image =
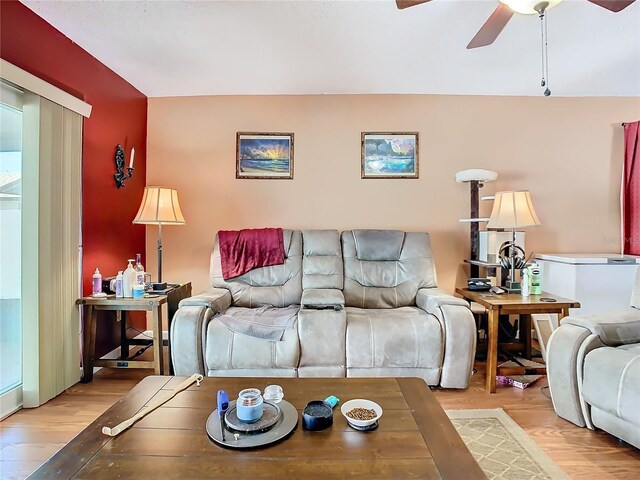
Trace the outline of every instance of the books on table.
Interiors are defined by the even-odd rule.
[[[496,380],[500,383],[514,386],[521,389],[526,388],[533,383],[545,375],[511,375],[505,376],[501,375],[497,375]],[[500,367],[518,367],[524,365],[526,367],[544,367],[545,365],[540,363],[520,358],[517,359],[522,365],[520,365],[514,361],[507,361],[497,366]]]

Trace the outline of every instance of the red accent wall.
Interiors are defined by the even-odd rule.
[[[118,269],[125,270],[127,258],[133,258],[136,252],[145,254],[145,225],[133,225],[132,221],[140,204],[146,180],[147,97],[20,2],[2,0],[0,4],[0,57],[9,62],[82,99],[93,106],[90,118],[85,118],[83,123],[82,206],[83,265],[83,294],[90,294],[92,274],[97,266],[105,277],[115,275]],[[114,156],[116,144],[121,144],[126,151],[126,165],[128,165],[131,148],[135,147],[134,173],[123,188],[117,190],[113,177],[115,170]]]

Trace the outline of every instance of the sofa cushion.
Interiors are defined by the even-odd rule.
[[[277,307],[284,307],[300,303],[302,292],[302,244],[301,231],[283,230],[285,254],[285,263],[281,265],[268,266],[254,269],[238,277],[224,281],[222,274],[218,236],[216,235],[210,266],[210,280],[213,287],[227,289],[231,292],[234,306],[253,308],[265,305],[271,305]]]
[[[302,231],[303,245],[303,278],[302,276],[303,289],[318,288],[333,288],[342,290],[343,286],[343,269],[342,252],[339,233],[337,230],[306,230]]]
[[[635,352],[618,348],[604,347],[593,350],[587,354],[584,364],[583,397],[587,403],[635,425],[640,429],[640,355]]]
[[[292,329],[286,329],[281,341],[269,341],[254,337],[236,333],[232,331],[214,317],[208,324],[206,328],[205,353],[205,370],[208,372],[216,370],[243,369],[270,369],[275,368],[296,369],[299,361],[299,347],[297,322]]]
[[[387,230],[352,230],[355,247],[355,252],[358,259],[365,261],[398,261],[400,257],[405,237],[405,232],[401,231]]]
[[[628,351],[640,356],[640,343],[637,343],[633,344],[627,344],[616,347],[617,349],[622,350]]]
[[[391,245],[385,248],[381,247],[381,239],[387,238],[386,231],[372,231],[369,235],[364,230],[342,232],[342,242],[344,262],[344,286],[345,302],[347,306],[363,308],[394,308],[406,306],[415,306],[416,292],[421,288],[436,287],[436,276],[431,251],[430,239],[427,233],[406,233],[393,231],[388,235]],[[381,252],[377,255],[372,252],[377,248],[381,248]],[[403,242],[398,241],[399,235],[403,236]],[[397,246],[400,252],[395,252]],[[386,260],[376,260],[382,258]]]
[[[296,305],[278,308],[264,305],[258,308],[231,307],[218,314],[215,318],[236,333],[271,341],[281,341],[286,330],[292,328],[297,319],[298,313],[300,308]]]
[[[414,367],[441,368],[443,359],[443,335],[441,325],[435,317],[416,307],[405,307],[394,309],[364,309],[349,307],[347,311],[347,350],[346,359],[348,368]]]

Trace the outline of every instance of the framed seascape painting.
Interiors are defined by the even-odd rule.
[[[363,132],[361,136],[361,178],[419,178],[418,159],[419,144],[418,132],[390,133],[377,132]]]
[[[237,132],[236,147],[236,179],[293,179],[294,155],[294,133],[259,133]]]

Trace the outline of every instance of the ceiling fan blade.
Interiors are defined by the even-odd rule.
[[[418,5],[428,2],[432,0],[396,0],[397,8],[400,9],[404,9]]]
[[[504,4],[500,3],[500,4],[485,23],[467,46],[467,49],[476,48],[489,45],[493,43],[504,28],[514,13],[511,9]]]
[[[618,12],[624,9],[636,1],[634,0],[586,0],[591,3],[600,6],[613,12]]]

